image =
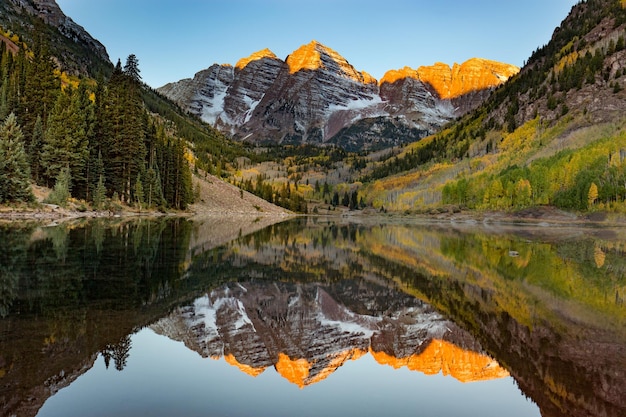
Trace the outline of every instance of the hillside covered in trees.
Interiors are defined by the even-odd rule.
[[[9,181],[0,181],[0,202],[30,201],[28,177],[38,184],[54,188],[49,202],[64,204],[70,196],[93,204],[94,208],[101,208],[106,198],[128,205],[135,204],[150,208],[156,207],[184,209],[193,201],[190,169],[184,141],[168,133],[163,121],[147,113],[142,96],[142,88],[137,58],[133,55],[129,56],[123,68],[119,61],[108,80],[99,82],[91,79],[68,77],[56,69],[43,42],[38,42],[30,49],[21,48],[16,52],[7,48],[5,43],[0,44],[0,119],[4,121],[1,141],[12,146],[2,146],[0,161],[20,161],[10,166],[0,164],[0,175],[20,179],[23,187],[11,186]]]
[[[141,82],[138,59],[132,54],[123,65],[97,64],[97,73],[65,72],[58,56],[53,57],[44,37],[28,33],[29,45],[13,32],[1,30],[0,48],[0,203],[32,200],[29,184],[34,183],[54,188],[50,202],[62,203],[71,197],[94,208],[122,204],[143,208],[184,209],[193,201],[192,172],[207,172],[290,210],[302,212],[333,212],[337,208],[354,210],[369,207],[382,211],[419,212],[448,207],[477,210],[515,210],[546,205],[576,211],[603,210],[626,211],[626,38],[626,9],[622,0],[587,0],[575,5],[548,43],[536,50],[520,73],[494,91],[485,104],[435,134],[411,144],[372,153],[350,153],[338,147],[292,146],[247,147],[231,141],[201,121],[190,116]]]
[[[359,179],[363,184],[359,192],[369,206],[396,211],[421,211],[448,205],[481,210],[517,210],[532,206],[548,205],[575,211],[599,210],[626,211],[626,93],[624,89],[626,82],[626,3],[619,0],[587,0],[576,5],[546,45],[537,49],[521,72],[495,91],[482,107],[434,135],[404,148],[382,160],[369,162],[368,168]]]

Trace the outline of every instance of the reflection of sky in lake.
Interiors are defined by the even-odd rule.
[[[269,368],[255,379],[222,360],[204,359],[181,343],[156,334],[152,330],[144,329],[132,337],[132,347],[126,368],[120,373],[112,365],[106,370],[103,358],[99,357],[93,368],[80,377],[71,385],[50,398],[40,410],[39,416],[254,416],[479,416],[501,416],[514,417],[539,416],[539,409],[521,394],[512,377],[464,384],[449,376],[429,376],[403,368],[398,370],[378,364],[370,355],[348,362],[323,382],[300,389]]]

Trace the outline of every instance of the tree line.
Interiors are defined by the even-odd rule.
[[[622,131],[588,145],[580,151],[564,150],[551,157],[538,159],[526,166],[513,165],[499,172],[490,175],[486,173],[464,177],[446,183],[442,190],[442,203],[447,204],[457,204],[473,209],[488,209],[509,210],[541,205],[552,205],[562,209],[582,211],[592,210],[623,210],[626,193],[626,137]]]
[[[108,80],[100,80],[71,78],[57,70],[44,42],[40,38],[35,41],[32,49],[21,48],[16,54],[0,43],[0,183],[0,203],[33,200],[30,182],[53,188],[50,202],[64,204],[69,196],[84,201],[99,209],[111,201],[142,208],[185,209],[193,200],[191,175],[187,145],[162,119],[149,113],[143,99],[143,87],[137,57],[131,54],[123,67],[119,60]]]

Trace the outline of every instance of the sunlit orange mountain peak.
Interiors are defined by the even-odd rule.
[[[417,69],[418,74],[421,81],[430,85],[441,99],[452,99],[475,91],[479,91],[500,85],[511,77],[519,72],[520,68],[513,65],[498,62],[479,58],[473,58],[461,64],[455,63],[452,68],[446,64],[442,63],[436,63],[431,66],[422,66]]]
[[[455,64],[451,67],[447,64],[438,62],[430,66],[422,66],[416,69],[405,67],[401,69],[388,71],[380,81],[380,85],[387,83],[391,84],[409,78],[416,79],[427,85],[439,99],[447,100],[456,98],[470,93],[484,90],[495,87],[503,83],[512,76],[518,73],[520,69],[516,66],[480,58],[473,58],[461,64]]]
[[[493,359],[480,353],[464,349],[444,340],[432,340],[423,352],[403,358],[397,358],[385,352],[376,352],[370,348],[370,353],[378,363],[391,366],[396,369],[405,367],[412,371],[418,371],[428,375],[435,375],[441,373],[445,375],[450,375],[459,381],[464,383],[496,379],[509,376],[508,372],[504,369]]]
[[[225,362],[240,369],[243,372],[253,377],[256,377],[265,371],[266,367],[264,366],[258,367],[254,367],[246,364],[240,363],[232,354],[223,355]]]
[[[401,69],[395,70],[391,70],[387,71],[381,79],[379,84],[387,83],[391,84],[395,82],[406,78],[410,78],[419,79],[418,71],[407,66],[406,66]]]
[[[266,58],[274,59],[278,59],[276,55],[269,49],[265,48],[250,55],[250,56],[241,59],[236,63],[235,68],[241,70],[245,68],[250,62]]]
[[[298,48],[287,57],[286,62],[289,68],[289,72],[292,74],[302,70],[317,70],[324,69],[365,84],[371,84],[376,83],[376,79],[369,74],[357,71],[347,60],[334,50],[314,40],[309,43]]]
[[[325,367],[319,370],[315,369],[316,363],[303,358],[299,359],[293,359],[283,353],[279,353],[278,360],[275,366],[276,371],[283,377],[300,388],[317,383],[325,379],[334,372],[348,360],[356,360],[368,352],[357,348],[355,348],[329,355],[332,356]]]
[[[291,75],[292,74],[304,69],[313,70],[320,68],[322,64],[320,51],[319,50],[322,45],[315,40],[307,44],[302,46],[293,52],[287,57],[286,62],[288,64]]]

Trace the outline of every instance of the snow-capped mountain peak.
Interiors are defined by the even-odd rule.
[[[474,108],[486,98],[490,90],[519,71],[517,67],[477,58],[452,67],[439,62],[432,66],[388,71],[379,82],[368,73],[358,71],[338,52],[316,41],[312,41],[295,50],[283,61],[267,48],[240,60],[234,67],[217,64],[196,74],[193,80],[184,80],[161,87],[159,91],[178,103],[186,110],[201,117],[207,122],[237,138],[256,143],[322,144],[331,143],[358,150],[399,144],[399,141],[413,141],[433,132],[452,119]],[[362,127],[354,129],[349,128],[363,121]],[[381,130],[388,136],[381,137]],[[376,145],[370,139],[376,137]],[[375,123],[365,121],[375,119]],[[369,131],[374,125],[375,131]]]

